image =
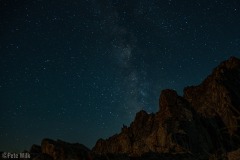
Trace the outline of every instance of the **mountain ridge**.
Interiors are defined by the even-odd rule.
[[[216,67],[213,71],[202,83],[196,86],[185,87],[183,96],[179,96],[175,90],[167,89],[162,91],[159,100],[159,111],[154,114],[149,114],[142,110],[136,114],[136,117],[129,127],[123,126],[120,133],[114,135],[106,139],[99,139],[94,147],[90,150],[79,144],[70,144],[65,142],[48,140],[48,139],[43,140],[42,144],[38,152],[40,155],[44,154],[49,156],[53,159],[97,159],[160,159],[212,159],[222,159],[239,160],[240,154],[240,64],[240,60],[235,57],[231,57]]]

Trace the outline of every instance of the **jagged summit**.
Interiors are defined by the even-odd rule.
[[[197,112],[207,117],[219,116],[225,124],[231,135],[239,129],[238,124],[239,124],[240,106],[240,60],[235,57],[231,57],[230,59],[221,63],[218,67],[214,69],[212,74],[205,79],[200,85],[196,86],[186,87],[184,90],[184,97],[194,108]]]
[[[214,69],[212,74],[207,77],[200,85],[188,87],[184,88],[184,97],[179,96],[176,91],[168,89],[161,92],[159,103],[159,110],[156,114],[148,115],[146,112],[142,111],[137,114],[135,119],[130,126],[119,134],[106,140],[98,141],[93,149],[94,152],[99,154],[112,153],[125,153],[131,155],[140,155],[147,152],[164,153],[190,153],[197,156],[208,157],[216,152],[220,150],[229,151],[234,150],[240,147],[239,130],[240,108],[240,60],[234,56],[229,59],[221,63],[218,67]]]
[[[71,144],[60,141],[43,140],[41,148],[36,146],[31,149],[49,156],[53,159],[61,159],[62,156],[68,157],[69,153],[80,159],[94,159],[98,160],[117,159],[128,160],[136,158],[141,160],[156,159],[175,159],[202,160],[208,159],[212,160],[219,159],[239,160],[240,154],[240,65],[240,61],[237,57],[232,57],[223,62],[217,67],[213,71],[200,85],[187,87],[184,90],[184,96],[179,96],[175,90],[167,89],[162,91],[159,100],[159,111],[154,114],[149,114],[143,110],[137,113],[135,118],[129,127],[123,126],[121,132],[105,140],[100,138],[91,151],[79,144]],[[82,158],[77,154],[75,152],[82,154]]]

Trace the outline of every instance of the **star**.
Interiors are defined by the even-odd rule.
[[[50,3],[45,0],[40,1],[34,0],[28,3],[19,2],[13,5],[11,1],[1,1],[0,44],[0,68],[1,126],[0,139],[2,143],[0,150],[5,151],[12,151],[14,146],[20,150],[29,149],[31,145],[41,141],[41,139],[49,136],[60,139],[73,141],[85,144],[89,148],[93,147],[99,137],[106,137],[118,133],[123,124],[130,125],[138,111],[142,109],[149,113],[158,111],[159,95],[162,90],[167,88],[174,89],[182,96],[184,86],[198,84],[217,64],[231,56],[239,57],[240,44],[239,33],[240,24],[239,20],[240,14],[237,2],[225,1],[213,1],[205,2],[198,0],[193,2],[185,1],[178,2],[173,0],[163,1],[112,1],[69,1],[68,5],[55,1]],[[23,126],[20,132],[16,132],[16,128]],[[21,143],[9,141],[17,138]],[[70,131],[78,132],[74,137]],[[43,130],[48,132],[42,134]],[[23,141],[20,137],[25,137]],[[90,134],[97,130],[98,132]]]

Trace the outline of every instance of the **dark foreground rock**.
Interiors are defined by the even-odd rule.
[[[33,160],[91,160],[90,151],[88,148],[83,145],[78,143],[73,143],[75,144],[65,142],[60,140],[55,141],[50,139],[46,139],[42,140],[41,146],[33,145],[30,150],[31,156]]]

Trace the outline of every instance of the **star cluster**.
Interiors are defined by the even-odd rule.
[[[39,143],[44,137],[82,143],[91,148],[98,138],[106,138],[118,132],[123,124],[129,125],[137,112],[143,109],[150,113],[158,111],[158,100],[161,90],[167,88],[175,89],[181,95],[185,86],[198,84],[222,61],[231,56],[240,56],[240,3],[236,0],[219,0],[207,1],[197,0],[193,1],[185,0],[178,1],[174,0],[110,0],[106,1],[96,0],[55,0],[51,1],[43,0],[0,0],[0,98],[0,150],[7,151],[20,151],[30,148],[31,144]]]

